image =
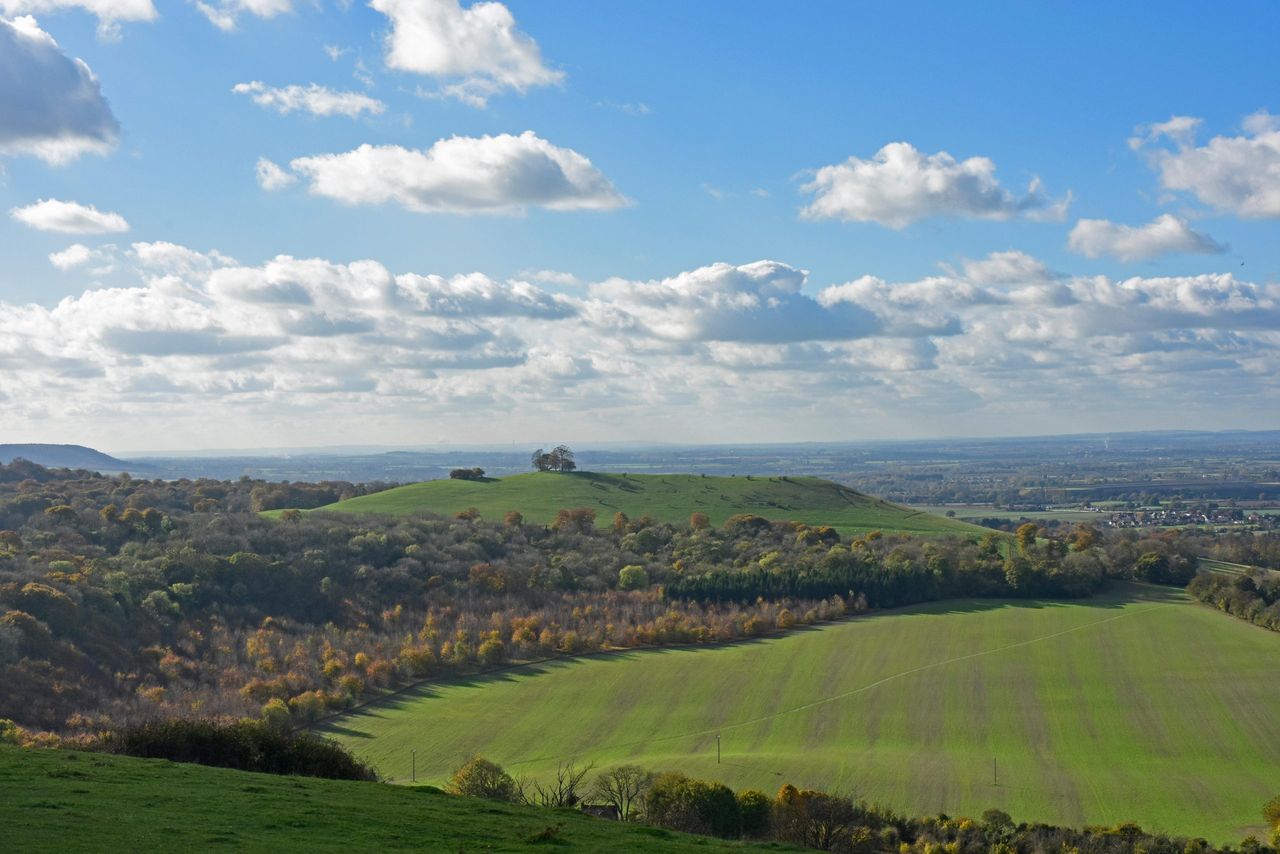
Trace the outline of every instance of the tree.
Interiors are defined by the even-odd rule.
[[[708,515],[699,511],[695,511],[690,514],[689,524],[690,528],[695,531],[700,531],[705,530],[710,527],[710,519]]]
[[[512,510],[507,512],[504,518],[504,523],[506,527],[513,528],[520,527],[524,521],[523,515],[518,511]]]
[[[623,765],[597,776],[591,790],[591,796],[614,806],[618,811],[620,820],[627,821],[635,817],[644,796],[653,782],[654,774],[634,765]]]
[[[457,479],[475,481],[484,480],[485,470],[479,467],[472,468],[459,468],[451,470],[449,477],[452,479]]]
[[[1038,533],[1038,526],[1034,523],[1028,522],[1018,527],[1015,533],[1015,538],[1019,551],[1024,554],[1028,553],[1035,544]]]
[[[534,452],[531,457],[531,464],[534,469],[542,471],[573,472],[577,467],[572,450],[564,445],[558,445],[549,452],[539,449]]]
[[[500,766],[479,756],[475,756],[458,768],[453,775],[447,788],[452,794],[509,802],[517,801],[518,787],[515,780]]]
[[[524,795],[524,800],[532,805],[553,808],[576,807],[582,799],[581,795],[582,783],[595,764],[579,767],[572,761],[558,765],[555,778],[545,784],[537,781],[530,784],[529,789]]]
[[[630,591],[647,589],[649,585],[649,578],[644,568],[638,565],[627,565],[620,570],[617,586],[619,590]]]

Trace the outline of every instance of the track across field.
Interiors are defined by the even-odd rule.
[[[1017,818],[1078,824],[1137,821],[1144,827],[1232,842],[1261,829],[1259,809],[1280,787],[1280,637],[1194,603],[1178,590],[1123,584],[1106,595],[1082,602],[952,601],[866,617],[773,639],[714,648],[648,651],[542,664],[426,687],[335,721],[328,731],[393,779],[405,781],[416,749],[418,780],[440,782],[467,757],[478,752],[520,775],[539,777],[569,758],[603,767],[628,762],[774,791],[784,783],[843,791],[911,813],[977,814],[989,807],[1005,808]],[[716,734],[721,738],[722,762],[716,762]]]

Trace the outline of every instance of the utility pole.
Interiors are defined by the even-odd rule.
[[[412,759],[411,782],[416,783],[416,749],[411,752]]]
[[[720,734],[717,734],[717,764],[720,764],[721,760],[721,738]]]

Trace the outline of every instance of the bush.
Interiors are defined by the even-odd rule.
[[[744,836],[755,838],[765,837],[769,830],[769,819],[771,807],[771,799],[764,793],[757,790],[745,790],[737,794],[738,807],[741,820],[741,829]]]
[[[456,770],[447,788],[451,794],[509,802],[516,802],[519,798],[519,788],[513,778],[500,766],[479,756],[475,756]]]
[[[377,779],[375,772],[336,743],[312,734],[283,731],[262,721],[246,720],[228,723],[205,719],[164,719],[119,729],[98,740],[93,747],[104,752],[274,774],[310,776],[332,779],[373,781]]]
[[[1277,795],[1264,805],[1262,812],[1264,818],[1270,827],[1274,829],[1280,830],[1280,795]]]
[[[720,783],[691,779],[677,772],[669,772],[658,776],[645,796],[645,815],[647,821],[676,830],[731,838],[740,835],[742,824],[738,801],[731,789]]]

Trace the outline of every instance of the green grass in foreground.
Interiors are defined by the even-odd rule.
[[[886,502],[829,481],[808,477],[704,477],[697,475],[620,475],[585,472],[567,473],[532,473],[484,481],[438,480],[413,484],[332,504],[319,509],[333,511],[402,514],[429,512],[449,516],[473,506],[487,519],[498,521],[510,510],[519,510],[528,522],[549,523],[562,508],[591,507],[597,510],[597,524],[609,525],[619,510],[633,518],[648,515],[661,521],[685,524],[693,511],[704,512],[716,526],[734,514],[749,513],[776,520],[798,521],[813,525],[829,525],[848,535],[876,530],[920,534],[982,534],[982,528]]]
[[[150,760],[61,751],[0,747],[0,850],[16,852],[185,851],[535,851],[593,852],[635,850],[662,852],[793,850],[781,846],[740,844],[600,820],[567,810],[543,810],[454,797],[417,788],[267,775]],[[532,836],[557,823],[562,826],[554,843],[529,842]]]
[[[1262,833],[1259,810],[1280,788],[1280,637],[1192,602],[1180,590],[1123,584],[1107,594],[1084,602],[952,601],[865,617],[768,640],[707,649],[648,651],[537,665],[423,688],[337,720],[327,731],[387,775],[404,780],[415,749],[419,779],[439,782],[471,753],[483,754],[517,775],[544,776],[563,758],[609,766],[627,762],[774,792],[783,783],[847,792],[911,814],[975,815],[992,806],[1019,818],[1075,825],[1135,820],[1150,830],[1202,836],[1219,843],[1237,842],[1247,833]],[[722,734],[723,762],[716,764],[716,733]]]

